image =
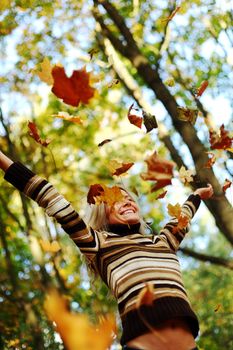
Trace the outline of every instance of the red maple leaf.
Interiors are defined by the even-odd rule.
[[[131,124],[132,124],[138,127],[139,128],[141,128],[142,124],[143,118],[134,114],[131,114],[131,110],[134,109],[134,104],[132,104],[129,109],[128,112],[128,118]]]
[[[52,141],[48,140],[45,140],[41,139],[40,135],[39,134],[38,129],[35,123],[29,121],[28,123],[28,127],[29,129],[28,134],[38,143],[45,147],[47,147],[50,143]]]
[[[222,187],[222,189],[225,193],[226,191],[232,184],[232,182],[230,180],[226,179],[225,180],[225,181]]]
[[[90,204],[95,204],[96,200],[95,199],[96,197],[101,195],[104,191],[103,187],[101,186],[103,185],[97,184],[93,184],[95,185],[91,185],[88,192],[87,197],[87,202]]]
[[[229,136],[229,131],[225,130],[224,125],[223,123],[220,128],[220,135],[216,132],[212,130],[209,131],[209,141],[211,145],[211,149],[224,149],[231,148],[232,144],[233,138]]]
[[[144,161],[147,163],[147,173],[140,174],[143,180],[147,180],[156,181],[156,183],[152,188],[151,190],[152,192],[171,184],[171,180],[173,176],[173,172],[174,162],[166,160],[162,158],[157,156],[157,152],[154,152],[154,153]]]
[[[54,81],[53,88],[52,86],[52,91],[57,97],[62,99],[66,104],[77,107],[81,101],[84,104],[88,104],[89,100],[94,96],[95,90],[94,88],[90,86],[90,73],[87,73],[85,67],[79,70],[74,70],[71,77],[67,77],[64,68],[59,66],[54,66],[52,70],[52,74]]]

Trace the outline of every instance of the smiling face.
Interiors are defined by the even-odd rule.
[[[133,199],[126,191],[122,190],[121,189],[122,194],[124,197],[123,201],[119,202],[117,202],[112,206],[108,206],[106,207],[106,211],[107,219],[109,224],[128,224],[130,225],[135,224],[140,222],[139,208],[137,204]]]

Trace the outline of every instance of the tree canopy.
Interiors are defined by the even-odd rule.
[[[0,148],[15,160],[20,160],[38,174],[49,179],[82,215],[85,210],[86,196],[91,184],[111,186],[122,183],[137,195],[145,217],[156,233],[168,217],[167,205],[184,201],[187,193],[210,182],[214,189],[214,196],[202,205],[193,223],[190,235],[182,245],[179,253],[186,285],[194,308],[200,316],[201,332],[197,342],[204,349],[230,348],[232,344],[231,329],[233,320],[231,279],[233,231],[232,186],[232,74],[233,14],[231,1],[193,0],[177,4],[173,1],[115,1],[99,0],[75,1],[71,0],[39,1],[10,0],[0,3],[1,87]],[[44,302],[52,285],[65,295],[72,310],[81,315],[88,315],[92,322],[98,322],[102,316],[116,311],[116,305],[103,284],[97,280],[93,283],[78,251],[56,224],[47,218],[41,210],[4,181],[0,178],[0,226],[0,267],[1,271],[0,304],[1,349],[69,349],[58,336],[44,309]],[[151,170],[147,161],[155,151],[161,159],[174,163],[173,173],[164,186],[153,177],[149,180],[144,176]],[[62,298],[57,302],[64,306]]]

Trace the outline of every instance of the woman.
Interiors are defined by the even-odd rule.
[[[198,335],[199,329],[198,320],[190,305],[187,295],[182,282],[179,264],[176,253],[183,238],[188,231],[189,225],[182,229],[176,231],[177,222],[174,218],[161,230],[160,234],[155,236],[143,235],[145,224],[141,218],[138,205],[127,191],[121,189],[123,199],[111,206],[104,204],[90,206],[90,212],[85,223],[64,197],[60,195],[50,183],[35,174],[18,162],[15,163],[0,151],[0,167],[5,173],[4,178],[43,207],[48,215],[54,217],[68,234],[111,290],[117,300],[123,331],[121,341],[124,350],[138,349],[145,350],[197,350],[194,338]],[[201,199],[211,197],[213,193],[212,185],[198,189],[190,195],[182,207],[182,213],[191,220],[199,206]],[[141,305],[139,310],[137,303],[139,292],[148,284],[153,285],[154,298],[152,305]]]

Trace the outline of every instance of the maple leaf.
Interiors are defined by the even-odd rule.
[[[83,122],[79,116],[73,116],[66,112],[58,112],[58,114],[56,114],[52,115],[52,116],[63,119],[67,121],[68,121],[78,124],[83,124]]]
[[[113,176],[114,175],[119,176],[127,172],[134,164],[133,162],[127,163],[121,163],[115,160],[111,160],[108,164],[108,168],[109,168]]]
[[[54,253],[55,253],[62,249],[61,248],[58,242],[56,241],[50,242],[47,240],[42,240],[41,238],[40,243],[42,248],[45,252]]]
[[[196,98],[201,97],[204,92],[208,86],[208,81],[206,80],[204,80],[201,84],[199,88],[197,88],[195,95]]]
[[[111,142],[113,140],[111,139],[106,139],[104,140],[98,144],[98,147],[101,147],[107,143]]]
[[[67,77],[64,68],[59,66],[54,66],[52,70],[52,74],[54,81],[53,88],[52,86],[52,91],[57,97],[62,99],[64,103],[73,106],[77,107],[80,102],[84,104],[88,104],[90,99],[94,96],[96,89],[90,86],[91,77],[90,73],[87,73],[85,67],[79,70],[74,70],[71,77]]]
[[[93,184],[95,185],[91,185],[88,192],[87,197],[87,203],[91,204],[95,204],[95,199],[98,195],[99,197],[103,191],[104,193],[104,190],[102,186],[103,185],[97,184]]]
[[[115,319],[111,314],[104,317],[103,321],[96,325],[91,324],[86,314],[76,314],[69,311],[66,299],[55,290],[51,290],[47,293],[44,305],[45,310],[50,320],[56,324],[56,330],[60,335],[65,345],[67,350],[75,350],[73,349],[84,350],[90,349],[95,350],[105,350],[109,348],[113,340],[113,335],[116,331],[116,326]]]
[[[183,121],[187,121],[191,123],[191,124],[195,124],[198,114],[198,109],[192,109],[184,107],[179,107],[177,108],[178,114],[178,119]]]
[[[213,166],[216,161],[216,157],[214,153],[210,152],[206,152],[210,157],[207,162],[205,166],[203,167],[207,168],[211,168]]]
[[[95,198],[95,204],[105,203],[111,207],[112,206],[117,202],[119,202],[123,201],[124,197],[119,186],[108,187],[102,184],[103,192]]]
[[[227,179],[226,178],[222,188],[222,189],[225,193],[227,189],[232,185],[232,181],[231,181]]]
[[[157,128],[158,128],[158,126],[155,116],[150,114],[151,113],[145,113],[147,112],[143,111],[143,121],[146,128],[147,129],[147,133],[151,131],[152,129]]]
[[[181,205],[178,203],[174,205],[168,204],[167,209],[168,207],[168,214],[173,217],[175,217],[177,220],[177,224],[173,229],[172,231],[174,234],[186,227],[188,226],[189,220],[188,216],[184,215],[182,212]]]
[[[141,305],[149,305],[149,306],[153,304],[154,296],[154,288],[152,283],[146,283],[144,288],[142,289],[138,295],[136,303],[136,308],[140,308]]]
[[[133,109],[134,104],[132,104],[129,109],[128,112],[128,118],[131,124],[132,124],[138,127],[139,128],[141,128],[142,124],[143,118],[134,114],[131,114],[131,110],[134,109],[134,107]]]
[[[162,158],[157,156],[157,152],[155,152],[144,161],[147,163],[147,173],[143,173],[140,175],[143,180],[147,180],[156,181],[158,182],[152,187],[151,192],[155,191],[168,185],[171,184],[171,180],[173,176],[173,172],[174,162],[162,159]]]
[[[52,67],[48,58],[46,56],[43,61],[39,64],[39,69],[32,69],[31,72],[32,73],[36,75],[38,75],[41,80],[49,85],[53,85],[54,81],[52,74]]]
[[[28,124],[29,131],[28,132],[31,137],[38,143],[43,146],[46,147],[50,144],[51,141],[49,140],[45,140],[41,139],[40,135],[39,134],[38,129],[35,123],[29,121]]]
[[[177,203],[174,205],[168,204],[167,209],[168,207],[168,214],[173,217],[176,217],[178,219],[180,217],[181,213],[181,207],[179,203]]]
[[[225,130],[224,125],[223,123],[220,128],[220,135],[218,135],[218,133],[212,130],[209,130],[209,141],[211,145],[211,149],[227,149],[231,148],[233,139],[232,137],[229,137],[229,131]]]
[[[184,166],[183,165],[180,169],[179,174],[180,180],[184,183],[190,182],[194,180],[193,179],[192,175],[196,174],[194,170],[186,170]]]
[[[167,191],[163,191],[163,192],[159,194],[156,198],[157,199],[155,200],[160,199],[164,198],[167,193]]]

